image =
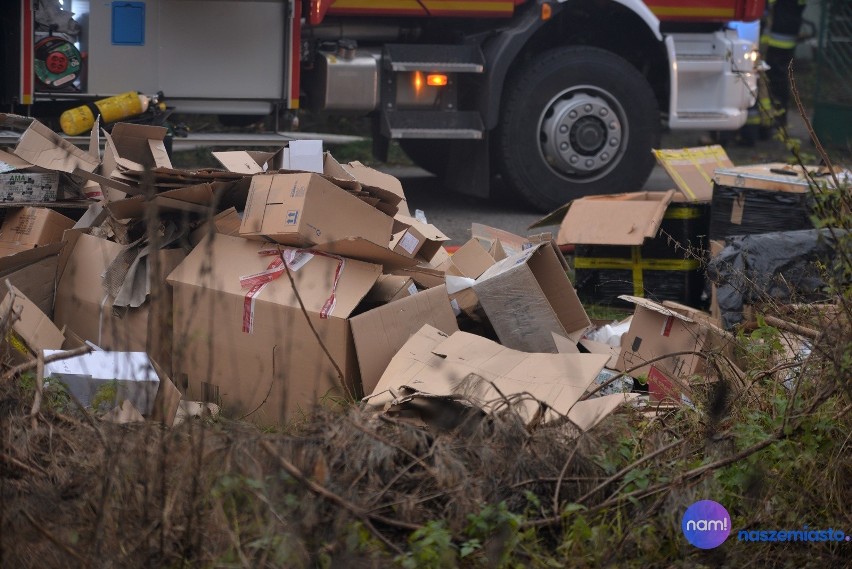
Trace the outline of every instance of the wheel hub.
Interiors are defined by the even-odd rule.
[[[548,164],[563,176],[586,177],[604,173],[614,166],[625,141],[621,113],[603,97],[576,88],[563,93],[552,101],[545,111],[540,126],[540,140],[541,150]]]

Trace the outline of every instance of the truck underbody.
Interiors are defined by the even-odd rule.
[[[88,12],[76,15],[79,30],[40,30],[36,13],[34,45],[53,37],[67,37],[84,60],[75,75],[55,76],[36,67],[32,94],[20,96],[7,65],[2,103],[37,116],[46,109],[72,106],[72,101],[93,100],[133,89],[144,93],[162,91],[176,112],[263,116],[306,108],[319,113],[351,113],[371,117],[375,154],[382,159],[390,140],[397,140],[416,163],[447,178],[451,188],[487,197],[494,176],[500,176],[517,195],[538,209],[550,209],[581,195],[630,191],[640,188],[654,164],[650,151],[658,142],[661,128],[731,130],[743,125],[755,88],[753,47],[717,22],[692,19],[656,21],[646,5],[636,0],[488,3],[509,13],[431,17],[371,13],[351,2],[230,1],[170,0],[105,4],[69,3],[71,12],[84,5]],[[27,15],[27,0],[3,10],[4,24]],[[9,62],[14,38],[6,38],[3,56]],[[448,7],[452,3],[426,2],[424,7]],[[25,52],[26,28],[17,37]],[[23,77],[28,59],[18,63]]]

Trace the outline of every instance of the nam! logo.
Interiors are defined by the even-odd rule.
[[[731,530],[731,521],[727,510],[720,504],[711,500],[702,500],[691,505],[684,514],[681,525],[683,533],[691,545],[704,549],[712,549],[722,544],[727,538]]]

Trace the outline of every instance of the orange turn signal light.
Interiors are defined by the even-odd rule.
[[[432,86],[446,86],[448,83],[448,79],[447,75],[441,74],[428,74],[426,81],[427,85]]]
[[[551,4],[545,3],[541,5],[541,20],[546,21],[550,19],[552,15],[552,9]]]

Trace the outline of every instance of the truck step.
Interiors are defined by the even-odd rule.
[[[391,70],[396,72],[415,71],[458,73],[482,73],[484,69],[484,57],[479,47],[474,45],[452,45],[388,44],[384,50],[384,60]]]
[[[418,111],[387,111],[383,112],[382,129],[383,134],[393,139],[410,138],[451,139],[481,139],[484,131],[484,126],[479,113],[472,111]]]

